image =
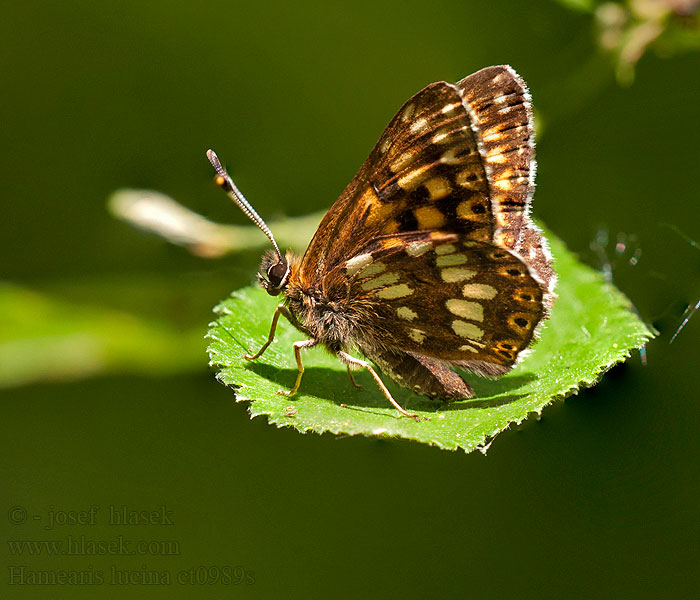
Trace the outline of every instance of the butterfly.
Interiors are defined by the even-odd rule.
[[[251,361],[259,358],[273,341],[280,315],[308,337],[293,346],[298,373],[294,387],[280,394],[292,395],[299,389],[304,371],[301,351],[320,344],[346,364],[351,383],[355,385],[352,369],[367,369],[388,401],[404,416],[418,418],[398,404],[371,363],[398,384],[426,396],[448,400],[473,397],[473,389],[452,367],[458,367],[483,376],[497,377],[509,371],[527,352],[554,304],[556,276],[546,240],[529,217],[536,168],[531,97],[524,82],[510,66],[489,66],[454,84],[436,81],[410,98],[395,115],[359,171],[322,220],[303,257],[280,250],[267,226],[240,192],[212,149],[206,153],[217,173],[215,180],[272,242],[273,249],[264,254],[258,279],[269,295],[285,295],[273,317],[268,339],[256,354],[243,356]],[[351,355],[358,352],[368,360]]]

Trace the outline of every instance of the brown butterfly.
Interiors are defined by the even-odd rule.
[[[535,166],[531,101],[524,82],[509,65],[484,68],[455,84],[440,82],[430,84],[407,101],[393,118],[356,176],[324,217],[303,257],[281,253],[268,227],[246,201],[212,150],[206,152],[217,173],[216,181],[269,238],[274,248],[263,257],[259,281],[270,295],[286,295],[274,314],[268,340],[250,360],[258,359],[273,340],[280,314],[309,338],[293,344],[299,374],[291,390],[278,393],[291,396],[298,390],[304,370],[300,350],[321,344],[345,363],[354,386],[351,368],[366,368],[386,397],[403,416],[418,417],[400,407],[369,362],[348,354],[357,350],[394,381],[418,393],[445,400],[474,397],[472,389],[450,366],[458,366],[483,376],[498,376],[508,371],[522,358],[552,307],[556,277],[545,238],[528,217],[534,186]]]

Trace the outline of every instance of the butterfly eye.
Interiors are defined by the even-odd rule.
[[[262,271],[266,274],[267,278],[261,274],[258,274],[258,278],[261,284],[270,295],[276,296],[286,287],[290,271],[287,261],[283,258],[279,258],[274,254],[270,252],[263,257],[263,262],[261,266]]]
[[[286,277],[288,270],[288,266],[286,261],[281,261],[269,267],[267,273],[270,284],[275,287],[281,287],[283,282]]]

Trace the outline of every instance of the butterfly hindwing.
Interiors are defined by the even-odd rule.
[[[347,309],[363,315],[357,320],[365,323],[365,329],[357,344],[364,353],[371,354],[372,348],[381,346],[418,354],[461,366],[483,375],[498,375],[508,370],[516,363],[520,353],[532,343],[535,329],[545,314],[542,304],[543,291],[525,264],[512,252],[489,243],[475,242],[460,234],[433,233],[402,234],[380,238],[375,245],[345,263],[343,273],[339,269],[333,279],[337,288],[329,288],[329,292],[340,295],[345,290]]]

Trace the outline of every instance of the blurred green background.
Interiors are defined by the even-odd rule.
[[[700,251],[665,223],[699,239],[700,39],[696,1],[649,1],[609,5],[583,0],[522,2],[435,0],[428,2],[107,2],[17,2],[4,7],[0,31],[0,182],[0,337],[2,534],[2,597],[72,598],[369,597],[690,597],[700,584],[700,408],[697,378],[699,315],[668,345],[686,306],[700,299]],[[513,64],[531,87],[537,113],[539,170],[534,212],[584,260],[600,268],[611,265],[614,280],[662,335],[648,346],[645,365],[639,354],[607,375],[598,386],[546,409],[542,418],[500,435],[485,456],[446,452],[408,442],[298,434],[251,420],[208,369],[203,337],[213,306],[231,290],[254,281],[259,251],[206,261],[116,220],[106,210],[106,198],[118,187],[158,189],[214,221],[245,224],[245,217],[216,190],[204,151],[213,146],[229,166],[241,189],[266,219],[327,209],[350,180],[396,109],[413,93],[434,80],[456,81],[487,64]],[[119,540],[149,542],[145,555],[90,551],[89,543]],[[149,515],[133,525],[109,524],[110,507],[133,511],[166,511],[166,524]],[[43,540],[79,544],[71,552],[49,555]],[[35,571],[66,579],[54,585],[29,585]],[[171,582],[148,584],[150,571]]]

